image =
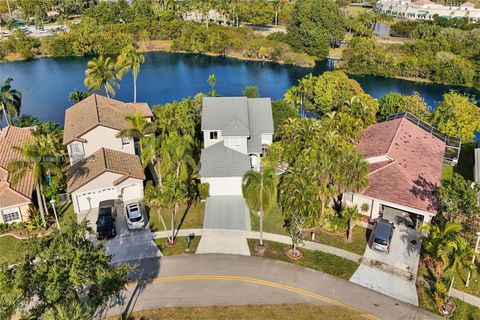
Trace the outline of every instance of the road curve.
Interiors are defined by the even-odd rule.
[[[436,316],[419,308],[384,295],[339,278],[310,269],[287,263],[264,258],[233,255],[210,254],[186,255],[146,259],[131,263],[135,270],[130,277],[132,282],[127,289],[126,300],[122,306],[115,306],[109,310],[109,315],[117,315],[125,310],[132,311],[164,307],[183,306],[241,305],[255,304],[302,303],[330,304],[342,307],[358,313],[364,319],[441,319]]]

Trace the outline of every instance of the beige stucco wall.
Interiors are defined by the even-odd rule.
[[[122,146],[122,139],[116,135],[120,132],[117,130],[101,126],[98,126],[85,134],[81,138],[86,140],[85,144],[81,142],[84,151],[84,157],[88,157],[103,147],[104,148],[135,154],[135,150],[133,138],[129,138],[131,143]],[[72,159],[70,145],[74,143],[80,143],[80,142],[73,142],[67,146],[68,151],[71,164],[75,161]]]
[[[206,148],[220,141],[223,141],[223,137],[221,131],[215,131],[218,132],[218,139],[210,139],[210,132],[213,132],[211,131],[203,131],[204,137],[204,148]]]

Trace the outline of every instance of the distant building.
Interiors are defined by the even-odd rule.
[[[453,6],[446,6],[435,3],[429,0],[419,0],[415,2],[407,0],[379,0],[375,6],[375,11],[389,15],[403,17],[414,20],[432,20],[435,15],[443,18],[452,19],[456,19],[467,18],[473,22],[480,22],[480,9],[476,9],[474,4],[470,2],[466,2],[457,7]]]

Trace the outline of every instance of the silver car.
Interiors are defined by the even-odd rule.
[[[392,236],[394,231],[394,225],[387,220],[379,218],[376,223],[373,230],[371,238],[371,248],[375,250],[382,251],[388,253],[390,252],[390,248]]]
[[[145,224],[144,219],[141,208],[139,203],[135,202],[137,203],[132,203],[127,205],[125,208],[125,212],[127,223],[128,229],[132,230],[137,229],[143,229]]]

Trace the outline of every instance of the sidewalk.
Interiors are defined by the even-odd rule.
[[[454,288],[452,288],[451,292],[451,296],[463,301],[467,303],[475,306],[479,308],[480,308],[480,298],[464,292],[456,289]]]

